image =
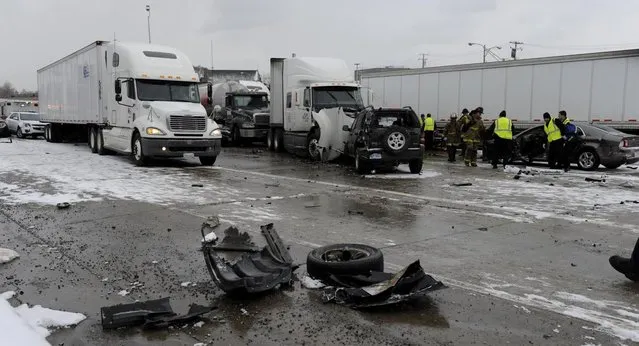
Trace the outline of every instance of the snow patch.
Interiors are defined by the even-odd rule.
[[[196,323],[192,326],[195,328],[201,328],[205,323],[204,321],[200,321]]]
[[[117,294],[124,297],[125,296],[129,294],[130,292],[126,290],[122,290],[117,293]]]
[[[401,166],[397,170],[398,173],[376,174],[365,175],[364,178],[371,179],[418,179],[431,178],[436,177],[442,174],[435,171],[429,170],[424,170],[419,174],[415,174],[409,173],[409,170],[403,170]]]
[[[0,295],[0,299],[4,300],[8,300],[14,297],[16,293],[15,291],[8,291],[1,294]]]
[[[0,248],[0,264],[8,263],[9,262],[19,257],[19,255],[16,251],[9,249],[4,248]]]
[[[215,232],[211,232],[207,234],[206,234],[202,242],[209,243],[216,241],[218,238]],[[154,261],[154,262],[158,263],[155,261]]]
[[[322,281],[314,279],[307,275],[306,275],[302,277],[301,282],[301,283],[305,288],[310,289],[318,289],[324,287],[325,285]]]
[[[529,309],[522,305],[523,306],[514,305],[512,305],[516,308],[520,309],[526,313],[529,314],[532,312]]]

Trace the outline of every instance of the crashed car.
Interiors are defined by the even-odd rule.
[[[580,169],[587,170],[594,170],[603,164],[606,168],[615,169],[624,164],[630,164],[639,162],[639,137],[621,132],[608,126],[591,123],[574,122],[577,127],[577,134],[583,142],[575,151],[572,162],[577,164]],[[548,147],[543,124],[526,130],[513,137],[513,149],[511,162],[522,162],[530,164],[536,161],[546,161]],[[489,158],[493,151],[491,139],[486,144]]]
[[[45,123],[40,122],[40,114],[33,112],[14,112],[7,118],[6,123],[10,131],[16,134],[18,138],[44,136]]]
[[[355,167],[358,173],[368,174],[372,169],[396,166],[402,163],[408,163],[411,173],[416,174],[421,172],[423,164],[424,146],[421,141],[422,133],[419,119],[415,112],[409,107],[401,108],[376,108],[368,107],[356,115],[352,126],[343,125],[343,131],[349,132],[344,150],[345,154],[355,159]]]

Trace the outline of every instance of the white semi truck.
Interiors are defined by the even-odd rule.
[[[496,118],[501,110],[506,110],[516,128],[522,129],[541,124],[543,112],[548,112],[554,115],[560,110],[566,110],[571,119],[600,123],[628,132],[639,132],[639,49],[527,59],[513,61],[444,66],[419,69],[369,73],[361,71],[361,83],[375,92],[375,106],[393,107],[400,106],[410,106],[419,113],[431,113],[438,121],[438,127],[449,117],[450,113],[482,106],[486,112],[485,121]]]
[[[46,123],[45,138],[51,142],[58,142],[70,137],[87,138],[92,152],[102,154],[112,151],[130,155],[137,165],[144,165],[149,157],[181,157],[188,153],[197,156],[203,165],[213,165],[221,149],[221,130],[215,122],[207,117],[205,109],[201,104],[198,89],[199,79],[186,55],[170,47],[149,44],[97,41],[72,54],[38,70],[39,107],[42,121]]]
[[[315,160],[331,160],[337,158],[343,151],[347,133],[342,130],[344,125],[352,126],[354,114],[363,108],[360,86],[354,79],[354,73],[343,60],[328,58],[308,58],[295,57],[291,58],[271,58],[271,105],[270,128],[267,139],[269,149],[278,151],[285,150],[292,153],[306,155]]]

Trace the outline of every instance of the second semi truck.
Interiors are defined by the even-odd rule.
[[[46,141],[57,142],[72,137],[86,138],[93,153],[103,154],[110,151],[131,155],[136,165],[144,165],[150,157],[182,157],[187,154],[197,156],[203,165],[213,165],[220,152],[222,134],[218,125],[208,117],[201,103],[198,89],[199,79],[186,55],[170,47],[147,44],[97,41],[39,70],[38,71],[39,109],[42,122],[47,123],[45,134]],[[208,93],[210,99],[211,90],[209,86]]]

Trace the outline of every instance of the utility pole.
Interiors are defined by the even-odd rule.
[[[355,73],[356,81],[360,82],[360,75],[359,71],[361,64],[359,63],[354,63],[355,69]]]
[[[484,44],[470,42],[469,41],[468,46],[481,46],[483,49],[483,58],[482,62],[486,64],[486,59],[487,55],[491,55],[492,57],[498,61],[502,61],[505,59],[503,59],[496,54],[496,53],[492,52],[493,49],[497,49],[499,50],[503,47],[499,46],[494,46],[489,48]]]
[[[214,68],[213,53],[213,40],[211,40],[210,43],[210,52],[211,66],[211,70],[215,69]]]
[[[425,57],[429,54],[425,53],[421,53],[419,58],[417,59],[422,61],[422,68],[425,68],[426,66],[426,61],[429,60]]]
[[[517,52],[517,50],[523,50],[523,48],[518,48],[518,45],[522,45],[525,43],[518,41],[510,41],[509,43],[515,46],[513,47],[511,47],[511,56],[513,60],[517,60],[516,56]]]
[[[148,14],[147,18],[148,26],[148,37],[149,45],[151,42],[151,37],[150,20],[150,14],[151,12],[150,5],[146,5],[146,10]]]

